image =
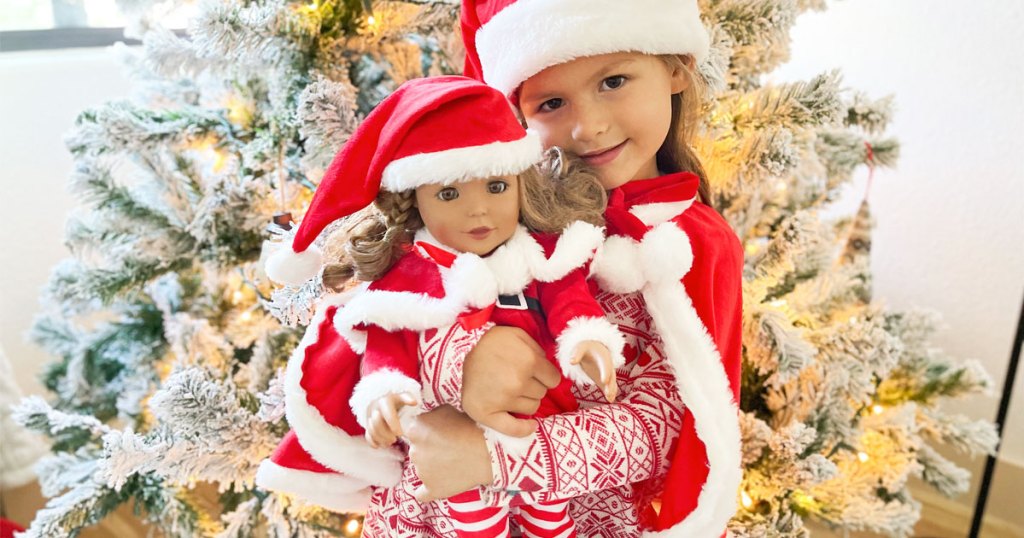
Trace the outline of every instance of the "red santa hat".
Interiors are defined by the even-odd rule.
[[[650,54],[692,54],[699,64],[709,53],[709,36],[701,20],[696,0],[463,0],[461,20],[464,44],[467,50],[464,74],[487,83],[511,97],[523,81],[547,68],[576,58],[619,52],[638,52]]]
[[[371,112],[330,164],[297,231],[290,249],[283,248],[268,259],[265,270],[272,280],[297,286],[314,277],[322,264],[322,257],[312,243],[329,224],[364,208],[376,198],[380,191],[401,192],[429,184],[446,184],[522,172],[540,160],[542,149],[539,137],[522,128],[504,94],[473,79],[454,76],[415,79],[402,85]]]

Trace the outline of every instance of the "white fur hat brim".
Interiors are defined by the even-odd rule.
[[[523,81],[549,67],[582,57],[621,52],[639,52],[649,54],[692,54],[698,64],[706,58],[709,48],[709,36],[701,20],[696,0],[517,0],[484,23],[476,35],[476,45],[486,83],[510,97]]]
[[[382,174],[382,189],[392,192],[400,192],[431,184],[449,185],[453,183],[521,173],[537,163],[543,155],[543,148],[539,136],[533,132],[527,132],[523,138],[506,142],[495,142],[479,146],[463,147],[429,153],[422,153],[398,159],[388,164]]]

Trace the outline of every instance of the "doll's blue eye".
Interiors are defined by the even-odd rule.
[[[447,187],[440,190],[437,194],[437,198],[443,201],[453,201],[459,197],[459,192],[456,188],[452,187]]]
[[[500,180],[496,180],[488,183],[488,191],[492,194],[499,194],[505,192],[509,186],[507,182]]]

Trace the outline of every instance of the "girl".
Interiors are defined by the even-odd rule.
[[[529,483],[535,499],[574,497],[570,508],[581,535],[629,537],[662,530],[657,536],[713,537],[722,534],[735,509],[741,473],[737,401],[739,388],[742,249],[727,223],[706,204],[705,174],[687,142],[698,121],[701,87],[694,68],[708,53],[708,40],[694,0],[466,0],[463,4],[463,34],[467,50],[466,73],[483,79],[515,101],[527,125],[540,134],[545,146],[560,145],[592,165],[609,194],[607,221],[610,236],[593,265],[599,303],[627,336],[627,366],[619,371],[622,397],[618,403],[603,405],[583,387],[575,387],[582,410],[541,419],[520,459],[499,441],[483,439],[464,425],[472,421],[451,412],[420,417],[420,429],[410,434],[411,458],[431,496],[466,484],[445,471],[450,459],[472,468],[482,442],[487,447],[495,486],[515,491]],[[469,417],[486,424],[502,411],[522,410],[523,387],[552,383],[534,372],[537,360],[512,369],[497,359],[528,351],[515,333],[493,330],[483,335],[468,335],[430,371],[445,372],[476,344],[466,359],[459,400]],[[466,450],[453,456],[443,456],[429,438],[440,430]],[[568,451],[563,439],[577,441]],[[601,438],[592,431],[612,432]]]
[[[402,435],[402,423],[423,404],[429,409],[437,406],[435,395],[422,391],[417,347],[422,334],[442,332],[456,324],[470,331],[497,324],[522,328],[574,382],[598,384],[612,402],[616,391],[614,369],[622,363],[622,336],[607,320],[587,288],[585,267],[603,238],[600,228],[586,222],[601,223],[605,199],[597,179],[553,150],[546,176],[532,164],[541,158],[539,141],[521,128],[502,94],[478,82],[458,76],[416,80],[403,85],[368,116],[331,165],[296,236],[293,249],[271,257],[267,271],[274,280],[297,281],[309,275],[289,275],[297,258],[310,255],[305,240],[373,194],[381,216],[350,239],[347,259],[324,268],[323,281],[339,287],[354,275],[370,283],[331,314],[333,329],[362,357],[358,384],[344,381],[337,386],[349,401],[352,413],[370,447],[387,451]],[[451,498],[444,530],[454,528],[460,536],[509,536],[508,507],[485,507],[475,489]],[[573,536],[574,526],[562,501],[522,505],[516,513],[521,526],[537,526],[534,536]],[[293,424],[300,446],[309,446],[312,458],[349,477],[367,462],[355,460],[344,466],[320,452],[320,445],[332,441],[297,418]],[[538,417],[577,409],[568,378],[544,397]],[[337,356],[307,345],[297,361],[307,377],[320,363],[337,364]],[[295,469],[296,461],[272,457],[270,465]],[[261,486],[278,490],[282,484],[263,481]],[[301,382],[290,391],[302,395]],[[394,485],[370,480],[367,484]]]

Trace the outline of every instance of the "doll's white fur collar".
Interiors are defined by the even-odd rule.
[[[497,301],[497,295],[520,293],[531,281],[552,282],[587,264],[604,240],[603,228],[582,222],[573,222],[559,237],[552,255],[546,258],[542,246],[525,227],[519,226],[513,236],[485,259],[470,253],[458,253],[450,269],[438,264],[445,296],[439,298],[413,292],[367,289],[354,297],[334,316],[335,327],[357,351],[365,351],[365,333],[353,329],[360,324],[374,324],[388,331],[405,330],[420,331],[448,326],[456,322],[459,315],[471,309],[487,307]],[[424,229],[416,234],[415,241],[427,243],[456,254],[440,243]]]
[[[511,238],[483,260],[497,285],[499,294],[519,294],[531,281],[551,282],[562,278],[575,269],[584,266],[593,256],[604,240],[603,228],[580,221],[575,221],[562,232],[550,257],[545,255],[543,247],[524,226],[519,225]],[[457,255],[457,259],[474,254],[458,253],[440,243],[424,228],[416,234],[416,241],[427,243]]]

